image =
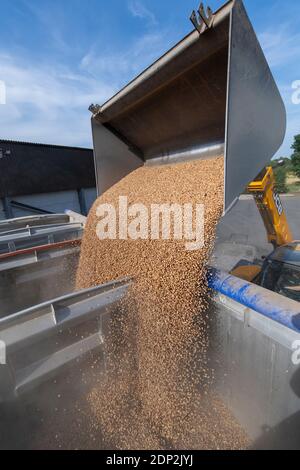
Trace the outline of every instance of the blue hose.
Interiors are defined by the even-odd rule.
[[[239,303],[299,333],[300,333],[300,304],[297,302],[270,291],[241,279],[215,269],[211,268],[209,272],[208,279],[209,287],[214,290]]]

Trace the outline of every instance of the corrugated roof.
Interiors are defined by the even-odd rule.
[[[72,149],[88,151],[92,151],[92,148],[81,147],[69,146],[59,145],[53,144],[49,144],[33,142],[18,141],[7,139],[0,139],[0,145],[3,144],[25,145],[28,146],[36,146],[49,148],[68,149]]]
[[[54,192],[72,190],[84,188],[91,188],[96,186],[93,153],[92,149],[35,143],[23,142],[2,139],[0,142],[0,197],[9,197],[42,193]]]

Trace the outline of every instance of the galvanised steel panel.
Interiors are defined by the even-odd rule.
[[[216,390],[253,441],[251,446],[256,449],[300,449],[300,437],[299,433],[300,419],[300,365],[293,362],[293,358],[295,341],[300,341],[300,334],[279,324],[255,311],[249,309],[225,296],[217,295],[212,303],[210,312],[211,324],[211,363],[216,372]]]

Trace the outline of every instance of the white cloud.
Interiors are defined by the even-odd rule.
[[[82,58],[80,67],[96,79],[101,77],[107,82],[113,84],[114,88],[119,88],[124,85],[137,74],[141,72],[144,68],[148,66],[164,52],[166,51],[166,44],[170,40],[166,32],[150,33],[143,36],[134,42],[131,46],[127,44],[125,50],[114,51],[109,50],[99,55],[98,50],[99,48],[95,46],[91,48],[89,52]]]
[[[61,65],[49,66],[45,67],[30,63],[23,64],[20,58],[0,52],[0,78],[6,83],[7,104],[0,107],[0,127],[1,131],[0,138],[70,145],[91,145],[90,118],[88,107],[92,102],[103,102],[115,91],[110,84],[104,83],[101,78],[97,80],[82,73],[75,73]]]
[[[4,81],[6,85],[7,104],[0,107],[0,138],[70,145],[87,146],[91,145],[90,114],[87,107],[92,103],[103,103],[139,72],[150,64],[164,52],[171,39],[167,31],[159,31],[158,33],[148,34],[134,40],[131,45],[127,43],[122,49],[112,48],[103,52],[103,46],[98,44],[90,49],[78,65],[67,66],[59,62],[55,62],[48,64],[35,62],[32,58],[25,55],[21,49],[11,52],[0,49],[0,80]]]
[[[40,23],[43,27],[44,31],[48,36],[51,42],[52,46],[56,47],[56,49],[63,53],[68,54],[72,52],[72,45],[65,39],[64,35],[65,11],[64,13],[63,2],[61,5],[55,4],[52,2],[48,5],[42,2],[32,2],[32,0],[21,0],[33,17],[34,21]]]
[[[290,157],[292,154],[291,146],[294,140],[294,136],[298,134],[300,134],[300,111],[299,109],[299,113],[294,115],[289,113],[288,115],[287,124],[287,130],[285,138],[283,143],[281,147],[277,153],[276,152],[276,157]]]
[[[292,99],[292,95],[295,91],[292,87],[292,82],[288,83],[280,83],[278,84],[280,92],[286,107],[287,113],[287,126],[286,135],[282,146],[276,154],[277,157],[289,157],[292,153],[291,146],[295,135],[300,133],[300,105],[293,104]]]
[[[6,85],[4,81],[0,80],[0,105],[5,105],[6,103]]]
[[[293,137],[300,132],[300,105],[293,104],[292,97],[295,91],[292,87],[293,82],[300,79],[300,75],[297,71],[297,66],[300,60],[300,32],[293,26],[292,22],[286,22],[272,29],[265,31],[258,36],[261,43],[270,66],[280,80],[278,86],[286,106],[287,114],[287,129],[285,139],[283,145],[275,156],[290,156],[292,152],[290,148],[293,140]],[[296,12],[294,18],[298,17]]]
[[[280,152],[277,152],[284,156],[291,156],[292,152],[291,148],[294,138],[294,136],[300,133],[300,105],[287,105],[287,130],[284,143]]]
[[[300,50],[299,46],[300,40],[300,33],[292,33],[290,25],[286,23],[278,27],[275,31],[273,30],[265,31],[258,36],[261,43],[269,63],[271,67],[277,67],[291,63],[300,59]]]
[[[138,18],[147,20],[150,25],[156,25],[157,21],[155,16],[143,3],[138,0],[130,0],[128,4],[129,11],[131,12],[133,16]]]

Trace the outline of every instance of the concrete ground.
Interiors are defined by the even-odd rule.
[[[217,241],[211,264],[219,268],[227,271],[231,269],[242,259],[249,261],[253,261],[271,253],[273,249],[272,245],[267,242],[267,237],[264,225],[252,196],[242,196],[231,212],[224,217],[220,221],[217,232]],[[295,240],[300,240],[300,194],[295,196],[283,195],[281,198]]]

